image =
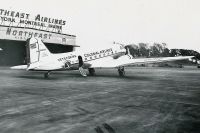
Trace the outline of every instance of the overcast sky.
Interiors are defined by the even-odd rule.
[[[63,32],[76,35],[77,37],[77,44],[84,48],[100,47],[104,47],[111,44],[114,41],[127,44],[137,43],[142,42],[151,44],[155,42],[162,43],[167,43],[169,48],[185,48],[200,51],[200,0],[5,0],[2,4],[1,0],[0,8],[28,13],[35,15],[39,13],[41,15],[53,18],[60,18],[66,20],[66,27]]]

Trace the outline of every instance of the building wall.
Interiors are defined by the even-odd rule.
[[[76,43],[76,36],[67,34],[64,34],[52,32],[46,31],[35,29],[20,27],[14,27],[4,26],[0,25],[0,39],[7,40],[24,41],[26,41],[28,38],[35,37],[39,38],[43,40],[43,42],[48,43],[58,44],[67,45],[75,45]]]

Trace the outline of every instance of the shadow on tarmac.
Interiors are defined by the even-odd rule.
[[[96,78],[110,78],[129,80],[152,80],[152,78],[143,76],[129,76],[121,77],[117,75],[97,75],[93,76],[89,75],[86,77],[81,76],[80,74],[73,74],[69,73],[71,74],[57,73],[59,74],[54,74],[50,75],[50,77],[46,79],[41,73],[41,75],[39,74],[35,75],[37,74],[31,75],[23,75],[15,76],[16,78],[29,79],[47,80],[60,80],[64,78],[66,79],[73,78],[81,79]]]

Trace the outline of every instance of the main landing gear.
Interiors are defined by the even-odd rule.
[[[44,78],[47,79],[48,79],[50,75],[50,71],[49,71],[45,73],[44,74]]]
[[[87,75],[85,71],[82,67],[79,67],[79,71],[82,76],[84,77],[88,76]]]
[[[125,71],[124,66],[122,66],[118,68],[118,72],[120,77],[124,77],[125,75]]]
[[[82,57],[83,56],[78,56],[79,66],[79,70],[80,74],[84,77],[88,76],[87,75],[84,69],[83,68],[84,63]]]
[[[93,68],[88,68],[89,74],[92,76],[96,75],[95,74],[95,69]]]

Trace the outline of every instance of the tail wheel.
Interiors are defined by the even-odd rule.
[[[124,77],[125,75],[125,70],[123,66],[118,68],[118,72],[120,77]]]
[[[47,79],[48,79],[50,75],[50,71],[46,72],[48,73],[44,73],[44,78]]]
[[[93,68],[88,68],[89,74],[92,76],[96,75],[95,74],[95,69]]]

